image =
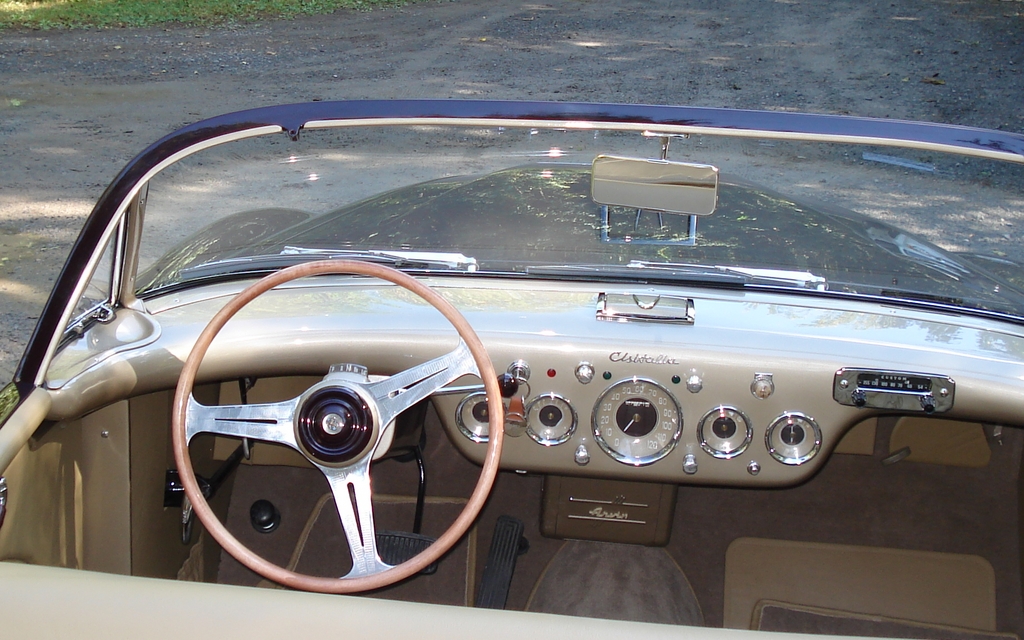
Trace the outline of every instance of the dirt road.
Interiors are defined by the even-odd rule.
[[[355,98],[482,98],[666,103],[791,110],[924,120],[1022,131],[1024,127],[1024,2],[1013,0],[837,0],[825,4],[806,0],[722,0],[713,4],[694,0],[584,1],[463,0],[456,2],[427,1],[400,9],[367,13],[345,12],[293,21],[203,28],[0,33],[0,378],[9,379],[51,285],[91,205],[120,166],[151,141],[185,123],[228,111],[274,103]]]

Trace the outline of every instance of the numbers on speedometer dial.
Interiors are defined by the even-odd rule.
[[[595,439],[602,450],[614,459],[625,464],[640,466],[650,464],[668,455],[675,446],[681,436],[683,420],[678,403],[669,391],[653,381],[641,378],[632,378],[614,384],[602,393],[595,406],[592,418],[592,426]]]

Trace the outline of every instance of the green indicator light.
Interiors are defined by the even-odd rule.
[[[680,376],[678,375],[673,375],[671,379],[673,384],[679,384],[681,380]]]
[[[612,376],[611,372],[609,371],[605,371],[603,374],[603,378],[606,380],[610,380]]]

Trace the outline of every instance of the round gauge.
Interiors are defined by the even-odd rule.
[[[682,415],[678,403],[669,391],[651,380],[634,377],[614,384],[602,393],[594,407],[592,426],[595,439],[600,447],[614,459],[625,464],[640,466],[650,464],[668,455],[675,446],[682,432]]]
[[[800,465],[814,457],[821,447],[821,433],[820,429],[814,420],[808,416],[798,413],[785,413],[774,420],[767,430],[765,437],[767,447],[771,456],[783,464],[792,465]]]
[[[577,424],[576,412],[568,401],[554,393],[549,393],[538,396],[532,400],[526,408],[528,426],[527,433],[533,440],[548,447],[566,442],[574,432]]]
[[[730,459],[742,453],[748,446],[751,441],[753,432],[752,426],[744,414],[734,407],[724,406],[719,406],[708,413],[701,419],[697,431],[700,446],[709,454],[719,459]]]
[[[456,422],[459,429],[466,437],[475,442],[488,442],[489,412],[486,395],[483,391],[478,391],[464,397],[457,407],[456,414]]]

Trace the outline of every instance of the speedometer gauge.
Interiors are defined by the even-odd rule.
[[[600,447],[612,458],[622,463],[638,466],[650,464],[668,455],[679,440],[682,429],[682,416],[678,403],[669,391],[651,380],[635,377],[614,384],[603,392],[594,408],[592,422],[594,437]]]

